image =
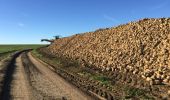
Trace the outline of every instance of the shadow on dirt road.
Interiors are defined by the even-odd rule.
[[[15,62],[16,64],[16,58],[23,52],[28,51],[30,50],[23,50],[25,51],[16,52],[18,53],[14,54],[12,58],[8,63],[7,67],[5,71],[5,76],[3,78],[4,81],[3,82],[2,90],[0,96],[0,100],[10,100],[11,98],[10,93],[11,89],[10,85],[13,79],[12,75],[14,74],[16,67]]]

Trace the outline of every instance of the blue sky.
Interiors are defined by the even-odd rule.
[[[59,35],[63,37],[68,36],[75,34],[84,32],[93,31],[99,28],[111,27],[126,23],[130,21],[134,21],[143,18],[148,18],[170,17],[170,0],[0,0],[0,44],[36,44],[41,43],[39,39],[46,38],[52,38],[56,35]]]

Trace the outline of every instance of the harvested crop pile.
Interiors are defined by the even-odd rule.
[[[69,37],[58,39],[48,47],[46,49],[49,53],[62,56],[73,59],[79,61],[82,65],[86,65],[93,66],[99,68],[104,71],[116,71],[132,73],[142,77],[148,81],[152,84],[159,84],[166,83],[166,84],[170,83],[170,75],[169,71],[170,65],[170,18],[164,18],[156,19],[146,19],[140,20],[136,22],[131,22],[127,24],[112,28],[102,29],[97,30],[94,32],[90,32],[76,35]]]

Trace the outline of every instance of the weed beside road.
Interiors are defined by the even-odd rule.
[[[32,53],[34,56],[49,64],[53,66],[54,69],[60,69],[72,74],[73,75],[78,78],[82,80],[84,82],[86,82],[82,85],[87,87],[86,89],[91,91],[91,89],[93,89],[95,90],[93,91],[99,95],[101,94],[97,92],[101,92],[100,90],[104,91],[111,94],[114,97],[118,99],[137,99],[141,98],[144,99],[151,100],[155,99],[155,96],[156,92],[154,91],[148,90],[151,88],[155,90],[158,87],[150,87],[146,86],[142,88],[137,85],[134,84],[137,82],[144,82],[140,78],[132,76],[129,75],[132,75],[117,72],[111,73],[104,72],[89,66],[86,66],[84,67],[79,63],[78,62],[67,59],[61,58],[58,56],[51,55],[43,51],[45,49],[41,48],[41,49],[35,50]],[[84,81],[84,80],[88,80],[89,81]],[[66,75],[64,74],[63,74],[64,76]]]

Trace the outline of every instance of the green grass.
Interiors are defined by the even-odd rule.
[[[100,83],[104,85],[109,86],[111,85],[111,80],[107,77],[101,74],[99,74],[93,73],[93,74],[86,71],[81,68],[79,68],[79,64],[75,62],[70,63],[66,62],[69,64],[65,64],[67,63],[59,60],[61,59],[57,58],[49,58],[44,56],[35,49],[35,50],[32,51],[33,54],[40,59],[45,61],[49,61],[47,62],[53,65],[56,66],[57,66],[65,70],[69,70],[67,71],[72,72],[84,77],[89,78],[93,80],[99,81]]]
[[[26,49],[35,49],[43,46],[45,45],[0,45],[0,53],[9,52],[10,51],[14,51]]]
[[[136,98],[134,97],[146,100],[153,100],[154,98],[152,96],[148,95],[148,92],[146,90],[133,87],[125,87],[124,91],[125,93],[125,99],[127,99]]]
[[[16,51],[18,51],[26,49],[35,49],[46,45],[0,45],[0,61],[5,58],[7,57],[12,53]]]
[[[32,52],[36,57],[41,58],[43,55],[39,53],[38,53],[36,49],[35,48]]]
[[[106,85],[110,83],[110,81],[109,83],[110,79],[104,76],[100,76],[96,75],[91,77],[93,78],[93,79],[101,82],[101,83]]]
[[[50,59],[46,57],[37,51],[37,49],[33,49],[35,50],[32,50],[32,54],[36,57],[44,61],[46,61],[53,65],[60,65],[61,64],[60,60],[56,58],[52,58]]]
[[[100,83],[100,85],[107,87],[108,90],[111,91],[116,92],[120,92],[120,94],[124,94],[122,96],[122,100],[132,100],[130,99],[136,100],[136,98],[141,100],[154,100],[153,96],[147,91],[146,90],[137,88],[132,86],[126,85],[112,84],[112,79],[109,78],[101,73],[97,73],[89,72],[88,70],[81,68],[78,67],[77,63],[73,63],[73,65],[71,64],[72,65],[68,64],[71,66],[76,65],[76,67],[62,67],[66,64],[62,64],[65,62],[62,62],[59,58],[55,57],[49,57],[42,54],[37,50],[36,49],[31,52],[35,55],[33,56],[35,56],[40,59],[49,63],[54,66],[59,67],[62,69],[66,70],[72,73],[72,72],[79,75],[82,78],[90,78],[88,79],[96,81]]]
[[[77,73],[81,71],[82,70],[79,66],[79,63],[72,61],[67,60],[67,61],[60,59],[62,58],[54,57],[50,57],[46,55],[41,54],[39,51],[40,50],[34,49],[32,52],[33,55],[38,58],[42,60],[43,61],[47,62],[52,65],[56,67],[57,68],[61,68],[63,70],[67,70],[72,73]]]
[[[85,71],[83,72],[78,73],[80,76],[87,77],[93,80],[99,81],[100,83],[107,86],[111,86],[111,80],[107,77],[101,74],[92,73],[94,74],[86,72]]]
[[[111,87],[111,81],[108,77],[101,74],[87,72],[87,71],[81,68],[79,68],[79,63],[74,62],[70,63],[66,62],[68,63],[62,61],[58,58],[57,57],[53,58],[49,58],[45,56],[40,53],[36,50],[36,49],[31,52],[38,58],[42,60],[46,61],[51,64],[55,66],[57,66],[65,70],[69,70],[67,71],[75,73],[83,77],[93,79],[91,80],[95,80],[99,82],[104,85]]]

